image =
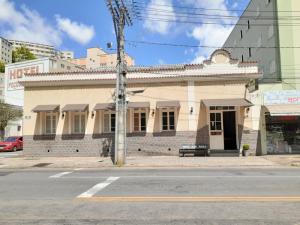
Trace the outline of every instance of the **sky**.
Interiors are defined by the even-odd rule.
[[[198,48],[186,47],[186,45],[191,46],[205,45],[214,46],[222,46],[234,26],[223,24],[233,24],[248,4],[250,0],[135,0],[138,2],[132,26],[126,27],[125,35],[126,43],[126,52],[135,59],[136,65],[148,65],[194,63],[200,63],[212,53],[213,49],[209,48]],[[53,45],[60,50],[69,50],[74,51],[76,57],[84,57],[88,47],[99,47],[108,52],[115,52],[106,48],[106,43],[111,42],[116,48],[115,34],[111,15],[104,0],[0,0],[0,36],[6,38]],[[161,43],[185,45],[185,47],[166,46],[136,43],[136,41],[141,42]],[[215,19],[202,18],[200,14],[209,14],[214,15]],[[221,14],[226,16],[231,20],[216,17]],[[204,9],[217,9],[219,10],[200,10]]]

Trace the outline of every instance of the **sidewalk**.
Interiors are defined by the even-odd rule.
[[[291,166],[291,162],[295,163],[298,159],[300,167],[300,156],[295,157],[287,156],[274,156],[252,157],[189,157],[181,158],[177,156],[149,156],[145,157],[127,157],[127,162],[124,168],[133,168],[137,167],[146,168],[163,168],[171,167],[169,168],[207,167],[217,167],[215,168],[224,167],[278,167]],[[84,157],[30,157],[16,156],[18,157],[4,158],[0,158],[0,169],[18,169],[41,168],[110,168],[115,167],[110,158]]]

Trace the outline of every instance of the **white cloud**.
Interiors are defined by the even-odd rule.
[[[92,39],[95,35],[95,31],[93,26],[88,26],[84,24],[73,21],[72,21],[68,18],[62,18],[61,16],[57,15],[56,18],[57,23],[60,30],[68,34],[70,38],[81,44],[86,44],[92,40]]]
[[[215,19],[209,20],[206,18],[204,22],[209,22],[209,24],[202,23],[201,25],[193,27],[191,32],[188,33],[188,36],[193,38],[198,41],[200,46],[210,46],[221,47],[224,43],[231,32],[233,28],[233,25],[225,25],[228,24],[234,24],[235,19],[229,19],[225,17],[220,17],[220,19],[216,20]],[[217,10],[206,10],[205,13],[212,15],[233,16],[237,16],[228,10],[225,0],[183,0],[183,4],[184,3],[188,5],[192,5],[193,7],[211,9],[219,9]],[[192,61],[192,63],[202,63],[203,60],[209,58],[210,54],[216,49],[212,48],[200,48],[198,52],[195,53],[195,57]]]
[[[176,20],[176,16],[174,10],[172,2],[172,0],[151,0],[147,7],[146,12],[146,18],[144,23],[144,27],[150,31],[156,33],[158,33],[164,35],[168,34],[168,33],[172,27],[172,22],[169,22]],[[163,11],[167,11],[167,15],[166,17],[165,15],[166,13],[160,13]],[[171,21],[167,22],[169,21],[162,21],[166,19]]]
[[[8,0],[0,0],[0,7],[1,11],[0,16],[0,25],[5,25],[2,31],[2,35],[9,39],[15,39],[25,41],[35,42],[44,44],[48,44],[58,46],[62,43],[60,32],[48,23],[44,18],[40,16],[38,12],[29,9],[25,6],[22,6],[20,12],[16,9],[14,4]]]

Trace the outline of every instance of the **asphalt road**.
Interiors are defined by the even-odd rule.
[[[42,225],[84,225],[105,224],[138,225],[143,224],[152,225],[179,224],[228,225],[263,225],[267,224],[290,225],[300,225],[300,169],[294,168],[272,169],[268,168],[202,169],[117,169],[87,170],[71,170],[63,171],[44,169],[11,171],[0,169],[0,224],[10,225],[14,224],[29,225],[37,224]]]

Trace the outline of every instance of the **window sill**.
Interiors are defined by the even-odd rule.
[[[40,135],[35,135],[33,136],[33,140],[55,140],[56,134],[44,134]]]

